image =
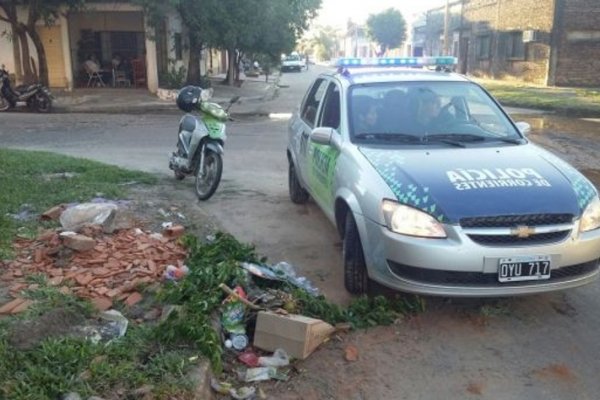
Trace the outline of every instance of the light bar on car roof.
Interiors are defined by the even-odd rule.
[[[412,67],[435,66],[447,66],[456,65],[458,61],[456,57],[442,56],[437,57],[408,57],[386,58],[342,58],[338,59],[336,66],[340,68],[379,67],[398,67],[407,66]]]

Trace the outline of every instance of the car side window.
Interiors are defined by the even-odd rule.
[[[309,92],[301,111],[301,118],[312,128],[314,127],[318,109],[326,89],[328,82],[324,79],[317,79],[312,87]]]
[[[331,82],[327,88],[325,99],[323,104],[319,126],[333,128],[339,131],[340,123],[340,117],[341,105],[340,92],[339,88],[335,83]]]

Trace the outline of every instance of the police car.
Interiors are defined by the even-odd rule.
[[[403,292],[445,296],[497,296],[531,294],[576,287],[592,282],[599,274],[600,246],[600,202],[596,188],[573,167],[527,139],[528,123],[514,123],[496,101],[479,85],[460,75],[447,72],[457,60],[451,57],[434,58],[340,59],[337,71],[320,75],[311,86],[290,122],[287,155],[289,162],[289,192],[293,203],[306,203],[311,196],[335,226],[343,240],[344,284],[350,293],[364,293],[372,280]]]

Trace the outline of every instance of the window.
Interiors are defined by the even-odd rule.
[[[175,56],[176,60],[182,60],[183,56],[182,35],[181,33],[175,33],[174,36],[174,48]]]
[[[321,122],[319,126],[328,127],[338,130],[340,126],[340,92],[338,87],[335,83],[330,83],[326,95],[324,104],[322,109]]]
[[[477,39],[477,55],[479,59],[489,59],[490,57],[491,38],[489,34],[484,36],[479,36]]]
[[[323,79],[318,79],[314,84],[307,96],[303,105],[301,113],[301,117],[311,128],[314,127],[316,117],[319,106],[324,94],[327,87],[328,82]]]
[[[508,38],[507,58],[511,59],[525,59],[525,45],[523,41],[523,34],[522,30],[517,32],[510,32]]]

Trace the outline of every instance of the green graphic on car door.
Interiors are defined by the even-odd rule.
[[[338,150],[330,146],[310,143],[309,152],[309,183],[312,190],[313,194],[317,199],[325,204],[332,204],[334,194],[333,192],[335,168],[339,154]]]

